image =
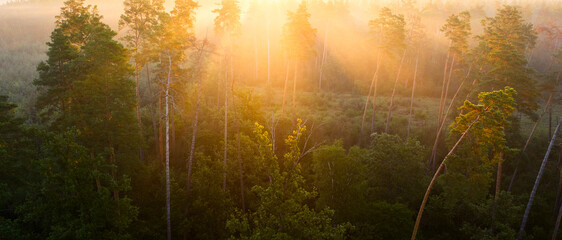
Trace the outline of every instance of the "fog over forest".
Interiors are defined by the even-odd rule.
[[[547,0],[169,0],[0,0],[0,225],[0,239],[460,239],[562,239],[559,229],[562,218],[562,99],[560,77],[562,70],[562,0]]]

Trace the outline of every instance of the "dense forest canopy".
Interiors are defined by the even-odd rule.
[[[560,75],[562,71],[562,4],[557,1],[490,1],[262,0],[45,0],[9,1],[0,1],[0,221],[0,239],[516,239],[562,239],[559,229],[562,218],[562,152]]]

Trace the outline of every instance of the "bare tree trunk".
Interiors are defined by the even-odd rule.
[[[245,201],[244,181],[243,174],[244,176],[243,168],[243,164],[241,154],[241,142],[240,140],[241,136],[239,123],[240,119],[237,119],[236,124],[237,122],[237,154],[239,171],[240,187],[241,193],[242,213],[245,213],[246,208]]]
[[[559,209],[557,218],[553,232],[552,239],[553,240],[555,240],[557,236],[558,231],[562,217],[562,207],[559,208]]]
[[[457,89],[457,90],[453,96],[446,111],[444,115],[441,119],[442,121],[438,124],[438,129],[432,150],[430,160],[428,164],[431,164],[431,169],[435,169],[437,153],[437,150],[438,144],[442,130],[446,122],[449,113],[451,108],[454,103],[457,96],[465,82],[468,78],[470,75],[473,64],[471,64],[467,73],[467,74]],[[455,65],[454,64],[454,56],[453,58],[453,62],[451,66]],[[446,92],[448,92],[448,82],[446,88],[447,88]],[[465,100],[468,99],[468,94],[465,99]],[[445,94],[445,98],[446,100],[447,93]],[[449,82],[450,80],[450,75],[449,77]],[[473,82],[473,86],[474,84],[476,82]],[[445,104],[445,101],[442,103]],[[451,70],[452,72],[452,67]]]
[[[549,135],[548,135],[550,138],[552,131],[551,133],[552,125],[552,106],[549,106]]]
[[[453,147],[445,157],[434,174],[434,175],[426,191],[419,210],[416,220],[411,238],[411,240],[415,240],[423,212],[429,196],[430,191],[436,181],[436,179],[440,172],[444,167],[446,161],[451,154],[453,154],[456,149],[461,142],[472,127],[480,118],[479,114],[476,119],[470,124],[457,141]]]
[[[292,111],[293,125],[296,125],[296,91],[298,72],[298,60],[295,60],[294,71],[293,91],[292,102]]]
[[[556,196],[554,209],[553,212],[553,217],[555,217],[556,213],[557,213],[560,206],[560,195],[562,191],[562,168],[559,167],[561,166],[557,166],[557,167],[559,171],[559,182],[558,184]],[[562,151],[559,155],[559,161],[562,157]]]
[[[502,171],[503,155],[504,154],[500,153],[500,159],[498,163],[496,181],[495,193],[494,198],[494,203],[492,213],[492,222],[491,229],[492,235],[495,234],[495,228],[494,223],[495,225],[496,214],[498,206],[498,200],[501,188],[501,179]]]
[[[555,240],[557,235],[560,223],[562,216],[562,205],[560,202],[560,194],[562,187],[562,168],[560,168],[559,164],[562,157],[562,150],[559,155],[558,164],[557,163],[559,170],[559,179],[560,177],[557,193],[557,197],[555,207],[555,211],[558,210],[558,215],[557,215],[555,227],[554,226],[552,240]]]
[[[270,76],[270,42],[269,25],[269,21],[268,19],[267,26],[267,81],[268,87],[271,83]]]
[[[372,109],[371,128],[371,134],[375,132],[375,128],[376,112],[377,93],[378,87],[378,71],[380,66],[377,61],[377,67],[375,76],[374,81],[374,85],[372,101]]]
[[[385,129],[385,133],[388,133],[392,110],[393,104],[393,100],[395,95],[396,87],[398,83],[399,78],[401,71],[401,70],[406,53],[406,49],[404,49],[403,54],[401,58],[400,63],[394,85],[390,100],[387,118]]]
[[[373,89],[373,86],[376,85],[376,80],[380,63],[380,54],[381,56],[380,50],[379,53],[377,55],[377,66],[371,82],[369,90],[365,104],[362,119],[360,134],[358,142],[358,146],[361,146],[361,143],[363,135],[364,124],[366,119],[366,115],[370,97]]]
[[[202,88],[202,84],[201,67],[202,59],[207,41],[206,39],[205,39],[199,51],[199,54],[197,62],[197,74],[196,76],[198,80],[197,93],[197,98],[195,110],[193,127],[192,132],[192,136],[188,161],[187,166],[188,174],[187,178],[186,191],[186,199],[189,201],[191,186],[191,182],[192,168],[194,156],[196,140],[198,129],[199,109],[200,111]],[[184,215],[186,217],[188,216],[189,208],[189,203],[186,203]],[[187,235],[184,233],[184,240],[187,240]]]
[[[519,240],[521,240],[523,236],[525,227],[528,217],[529,212],[534,200],[538,186],[542,177],[543,172],[547,162],[552,148],[558,132],[560,125],[562,121],[560,121],[557,126],[555,130],[551,140],[548,147],[547,151],[543,160],[537,176],[535,182],[534,186],[531,192],[529,200],[524,214],[517,238]]]
[[[259,70],[258,61],[258,49],[257,32],[257,25],[255,25],[254,38],[254,45],[255,69],[255,77],[256,83],[258,80],[258,68]]]
[[[286,60],[286,75],[284,85],[283,97],[282,104],[282,116],[285,112],[285,108],[286,98],[288,84],[289,72],[289,67],[290,63],[288,57]]]
[[[443,74],[443,78],[442,89],[441,93],[439,109],[438,118],[437,128],[439,128],[439,124],[441,123],[442,109],[441,105],[442,106],[443,105],[445,88],[447,79],[447,69],[450,56],[450,51],[451,41],[449,41],[449,45],[445,64]]]
[[[166,85],[165,96],[165,125],[166,131],[165,130],[166,138],[166,164],[165,169],[166,173],[166,208],[167,230],[167,240],[171,240],[171,217],[170,194],[170,181],[169,158],[169,102],[169,90],[170,86],[171,68],[171,56],[168,56],[169,60],[169,68],[167,81]]]
[[[161,169],[163,168],[165,164],[164,155],[164,145],[163,140],[162,125],[162,97],[163,99],[162,92],[162,88],[164,87],[160,86],[161,90],[159,94],[159,119],[158,134],[159,141],[158,139],[159,147],[159,152],[161,165]]]
[[[327,52],[328,36],[328,26],[326,26],[323,48],[322,58],[320,67],[319,78],[319,90],[321,90],[322,86],[323,68],[324,65]]]
[[[155,115],[154,103],[153,100],[154,96],[152,92],[150,77],[149,63],[148,62],[146,66],[147,78],[147,86],[149,91],[150,99],[150,109],[151,113],[153,130],[155,146],[155,150],[158,151],[158,155],[159,153],[159,145],[158,130],[157,123]]]
[[[408,121],[407,138],[405,139],[409,139],[411,126],[412,118],[412,112],[413,108],[414,96],[416,84],[416,79],[418,66],[419,52],[419,48],[416,55],[416,59],[414,73],[412,89],[411,95],[411,99],[409,115]]]
[[[225,87],[224,112],[224,143],[223,164],[224,167],[223,172],[223,191],[226,191],[226,181],[227,161],[227,143],[228,131],[227,133],[228,127],[228,118],[227,114],[228,106],[228,71],[225,70],[225,77],[224,75],[225,83]]]
[[[551,91],[551,92],[548,99],[544,109],[543,110],[543,111],[539,116],[532,129],[528,137],[524,146],[521,151],[523,153],[525,152],[534,134],[536,129],[542,118],[546,113],[551,103],[554,91]],[[516,164],[516,167],[510,181],[508,188],[507,192],[511,192],[515,177],[517,176],[519,163],[521,163],[519,159]]]
[[[173,101],[169,103],[169,112],[170,118],[169,116],[170,126],[170,133],[171,137],[170,142],[170,156],[173,157],[171,154],[175,152],[176,146],[175,129],[174,112],[175,106]]]
[[[216,105],[218,109],[220,106],[220,100],[221,90],[220,92],[221,83],[220,83],[221,81],[219,80],[221,76],[219,75],[223,74],[219,72],[221,71],[218,71],[217,82],[217,101]],[[224,60],[223,58],[219,58],[219,66],[223,66],[225,69],[224,70],[226,73],[226,67],[222,64],[224,64],[223,61]]]
[[[144,157],[142,145],[143,136],[142,131],[142,123],[140,109],[140,99],[139,78],[139,63],[138,65],[136,58],[135,61],[135,83],[136,101],[136,105],[137,121],[138,129],[139,139],[141,139],[141,143],[139,146],[139,154],[141,163],[144,159]]]

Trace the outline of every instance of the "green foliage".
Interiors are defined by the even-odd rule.
[[[476,156],[477,160],[489,165],[495,165],[498,161],[502,161],[501,157],[499,153],[505,153],[513,150],[508,148],[505,136],[505,129],[510,123],[509,118],[515,110],[516,104],[515,98],[517,93],[513,88],[505,87],[504,90],[500,90],[489,92],[483,92],[478,95],[479,103],[475,104],[465,101],[464,105],[460,107],[460,111],[465,111],[468,113],[459,115],[456,119],[456,123],[452,124],[450,137],[454,139],[466,130],[471,123],[475,122],[469,132],[472,138],[471,147],[468,151]],[[490,154],[494,157],[489,158]]]
[[[485,73],[484,78],[480,83],[480,89],[497,89],[506,86],[510,86],[518,92],[517,101],[518,110],[530,116],[534,116],[534,111],[538,108],[537,101],[539,94],[535,85],[535,81],[532,77],[533,71],[527,67],[527,61],[524,55],[526,50],[533,48],[537,37],[532,25],[524,22],[521,11],[514,7],[510,6],[505,6],[502,8],[498,9],[496,16],[492,18],[485,18],[482,22],[484,29],[484,33],[478,37],[484,60]]]
[[[404,42],[405,38],[405,21],[403,15],[397,15],[393,14],[389,8],[385,7],[380,10],[379,17],[373,20],[369,21],[369,25],[371,32],[376,34],[375,39],[379,48],[383,51],[390,53],[389,56],[397,53],[406,46]]]
[[[222,0],[220,4],[221,8],[213,10],[212,12],[218,14],[214,21],[215,27],[215,31],[220,34],[228,34],[232,37],[237,36],[241,34],[241,29],[240,16],[241,10],[239,6],[239,2],[236,0]]]
[[[104,158],[92,158],[86,149],[75,141],[78,136],[76,132],[70,131],[61,135],[49,135],[45,136],[47,140],[41,149],[41,159],[34,162],[38,167],[41,177],[34,187],[27,201],[17,209],[18,214],[22,215],[21,221],[24,226],[35,227],[34,238],[47,239],[130,239],[128,228],[137,215],[138,209],[131,205],[131,198],[125,197],[115,200],[110,193],[114,188],[124,191],[130,190],[130,179],[125,176],[117,182],[107,171],[117,166],[105,163]]]
[[[460,57],[467,51],[468,47],[468,38],[471,33],[470,18],[470,14],[468,11],[464,11],[456,15],[454,14],[448,17],[447,22],[440,30],[450,39],[451,43],[451,50]]]
[[[259,150],[271,181],[268,186],[254,186],[253,190],[258,195],[259,203],[257,210],[251,213],[232,215],[226,226],[232,234],[231,238],[250,239],[343,239],[345,231],[350,225],[332,225],[333,210],[325,209],[318,212],[308,207],[305,202],[315,197],[317,192],[311,192],[304,189],[304,179],[301,173],[301,167],[298,163],[301,152],[298,146],[299,140],[306,129],[299,120],[297,127],[285,140],[290,149],[285,155],[280,164],[272,152],[272,146],[266,131],[257,123],[254,131]]]
[[[283,27],[283,30],[281,42],[284,48],[292,58],[304,60],[312,56],[316,55],[316,51],[314,47],[317,29],[313,28],[309,22],[310,14],[307,9],[306,1],[302,1],[299,5],[298,10],[294,12],[288,11],[287,16],[288,20]]]
[[[424,157],[421,153],[425,151],[424,147],[418,142],[410,139],[405,142],[396,135],[380,134],[374,134],[369,150],[368,157],[365,164],[368,170],[368,180],[371,194],[370,198],[374,198],[391,202],[398,202],[403,203],[411,207],[415,207],[420,201],[424,191],[423,190],[428,180],[425,171]],[[417,179],[414,183],[409,179]]]

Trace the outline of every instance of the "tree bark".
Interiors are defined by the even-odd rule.
[[[257,32],[257,25],[255,25],[254,38],[254,48],[255,66],[255,77],[256,83],[258,80],[258,66],[259,68],[258,63],[259,62],[258,55],[258,49]]]
[[[150,75],[149,64],[148,62],[146,66],[147,78],[147,87],[149,92],[150,98],[150,108],[152,120],[153,131],[155,146],[155,151],[156,149],[158,155],[160,154],[159,151],[159,147],[158,128],[157,123],[155,115],[154,102],[154,97],[151,86]]]
[[[409,139],[411,126],[412,118],[412,114],[414,98],[415,89],[416,85],[416,81],[418,65],[419,53],[419,48],[416,55],[416,57],[414,73],[412,88],[411,96],[411,100],[409,114],[408,122],[407,137],[406,139]]]
[[[139,156],[141,163],[144,159],[144,155],[142,145],[143,134],[142,133],[142,123],[140,109],[140,100],[139,79],[139,63],[138,65],[136,58],[135,61],[135,82],[136,102],[137,123],[138,129],[139,139],[141,140],[141,144],[139,144]]]
[[[503,153],[500,153],[498,165],[497,169],[496,182],[494,199],[494,203],[492,213],[492,219],[491,230],[493,236],[495,233],[495,225],[496,214],[498,206],[498,200],[501,188],[501,181],[502,169],[503,157]]]
[[[270,32],[269,25],[269,19],[267,22],[267,83],[269,87],[271,83],[270,77],[271,79],[270,68],[270,37],[269,30]]]
[[[328,36],[328,26],[326,26],[323,48],[322,58],[320,67],[319,78],[319,90],[321,90],[322,86],[323,68],[324,65],[327,52]]]
[[[202,58],[206,44],[206,39],[205,39],[200,49],[197,64],[197,76],[198,81],[197,92],[197,98],[195,110],[191,141],[190,150],[187,166],[188,174],[187,178],[186,191],[186,199],[189,201],[191,186],[191,182],[192,168],[194,156],[196,140],[198,129],[198,125],[199,113],[201,102],[202,87],[201,66]],[[189,203],[186,203],[184,215],[186,217],[188,216],[189,208]],[[187,239],[187,235],[184,234],[184,239]]]
[[[283,98],[282,103],[282,116],[285,112],[285,108],[286,98],[288,84],[289,72],[290,61],[289,60],[287,56],[286,59],[286,74],[284,84]]]
[[[460,143],[464,138],[468,132],[476,122],[480,119],[480,115],[478,115],[476,119],[470,124],[457,141],[453,147],[445,157],[434,174],[434,175],[426,191],[419,210],[416,220],[411,238],[411,240],[415,240],[423,212],[429,196],[430,191],[436,181],[437,176],[444,167],[446,161],[451,154],[453,154],[456,149]]]
[[[293,125],[296,125],[296,91],[298,72],[298,60],[295,60],[294,71],[293,89],[292,104],[292,113]]]
[[[241,195],[242,213],[245,213],[246,208],[245,201],[244,180],[243,175],[244,177],[243,168],[243,161],[241,155],[241,142],[240,140],[241,136],[239,123],[240,119],[237,119],[236,124],[237,122],[237,153],[239,172],[239,177],[240,183]]]
[[[536,130],[536,129],[542,118],[546,113],[551,103],[554,91],[551,91],[545,107],[543,111],[539,116],[532,129],[521,152],[524,153],[526,150]],[[510,181],[507,192],[511,192],[512,187],[515,179],[518,173],[518,168],[520,161],[519,159],[516,164],[516,167]]]
[[[169,90],[170,86],[171,68],[171,56],[168,56],[169,60],[169,65],[168,76],[166,84],[165,97],[165,125],[166,131],[165,129],[166,139],[165,137],[166,143],[166,163],[165,169],[166,173],[166,208],[167,230],[167,240],[171,240],[171,217],[170,194],[170,181],[169,158],[169,102]]]
[[[457,89],[444,115],[441,122],[438,127],[438,129],[432,150],[430,160],[428,163],[428,170],[430,167],[431,165],[431,169],[435,169],[437,149],[439,140],[441,133],[446,121],[451,108],[454,103],[457,96],[461,89],[464,84],[465,81],[469,78],[473,64],[471,64],[468,70],[467,74]],[[465,99],[466,101],[468,98],[468,94]],[[473,86],[475,82],[473,80]]]
[[[447,79],[447,69],[450,56],[450,51],[451,41],[449,41],[449,45],[447,53],[446,61],[444,66],[443,75],[442,91],[441,92],[440,103],[439,108],[437,128],[439,129],[439,126],[441,122],[441,118],[442,114],[441,110],[442,110],[441,106],[443,105],[444,98],[445,86]]]
[[[557,236],[558,231],[562,217],[562,204],[560,204],[559,195],[560,189],[562,186],[562,168],[559,168],[560,175],[560,179],[559,184],[557,198],[557,206],[558,214],[556,220],[555,226],[553,230],[552,240],[555,240]],[[562,152],[561,155],[559,156],[562,156]]]
[[[544,158],[542,162],[532,190],[530,196],[528,203],[526,207],[525,211],[519,231],[517,238],[519,240],[521,240],[523,236],[525,227],[528,217],[529,212],[532,205],[541,179],[552,148],[561,123],[562,123],[562,121],[560,121],[557,126],[550,142],[546,153]]]
[[[224,75],[225,82],[225,86],[224,113],[224,142],[223,163],[223,168],[224,166],[223,173],[223,191],[226,191],[226,181],[227,161],[227,145],[228,141],[227,136],[228,138],[228,131],[227,133],[228,127],[228,118],[227,114],[228,106],[228,72],[229,71],[225,70],[225,77]]]
[[[393,104],[393,100],[395,95],[396,87],[398,83],[399,78],[401,71],[401,70],[406,53],[406,49],[404,49],[400,62],[398,69],[398,70],[394,85],[390,100],[387,118],[385,129],[385,133],[388,133],[392,110]]]
[[[366,115],[370,97],[373,89],[373,86],[376,85],[376,80],[380,63],[380,54],[381,56],[380,50],[379,53],[377,55],[377,64],[375,72],[372,79],[367,97],[364,108],[364,112],[363,113],[361,127],[360,134],[358,142],[358,146],[361,146],[361,143],[363,135],[364,124],[366,119]]]

